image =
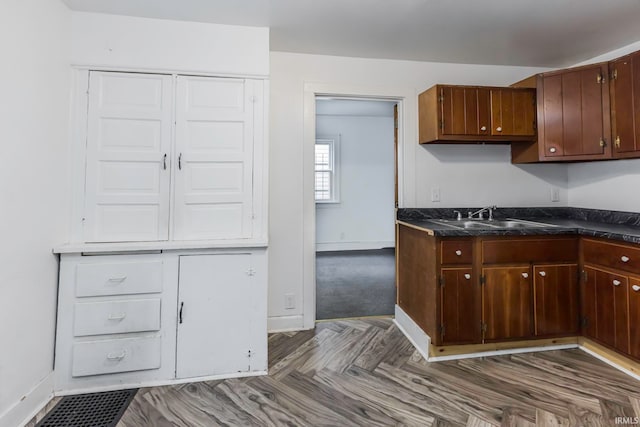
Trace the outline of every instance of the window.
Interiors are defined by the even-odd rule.
[[[315,201],[319,203],[335,203],[339,202],[338,194],[337,175],[337,155],[336,151],[337,145],[337,138],[316,139],[315,147]]]

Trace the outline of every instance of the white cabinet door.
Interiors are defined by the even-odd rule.
[[[254,108],[257,104],[253,81],[240,79],[177,76],[175,169],[174,240],[226,239],[251,237],[252,227],[254,116]]]
[[[88,242],[133,241],[168,240],[170,180],[170,156],[173,100],[171,76],[160,75],[108,72],[90,72],[89,91],[84,238]]]
[[[251,370],[252,315],[252,279],[251,254],[219,254],[215,255],[180,256],[179,279],[178,315],[176,378],[187,378],[244,372]]]

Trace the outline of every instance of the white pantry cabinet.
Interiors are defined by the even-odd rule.
[[[188,381],[265,374],[267,369],[267,269],[266,248],[253,247],[228,249],[194,249],[187,244],[181,249],[163,249],[161,245],[152,253],[118,251],[111,255],[107,250],[110,244],[86,245],[84,253],[66,251],[64,247],[60,248],[61,255],[55,364],[55,394],[64,394],[165,384]]]
[[[264,152],[265,82],[257,79],[199,77],[194,76],[95,71],[88,71],[86,93],[79,96],[87,96],[86,139],[84,159],[80,175],[84,175],[84,192],[76,202],[81,229],[78,242],[116,242],[186,240],[257,239],[266,233],[260,228],[264,222],[260,215],[264,210],[265,157]]]

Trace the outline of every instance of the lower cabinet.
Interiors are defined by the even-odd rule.
[[[482,315],[483,321],[482,327],[484,340],[489,341],[526,338],[533,335],[532,320],[532,289],[529,264],[510,267],[490,267],[482,269],[483,279]]]
[[[578,264],[558,264],[556,265],[533,265],[533,294],[535,303],[534,316],[534,332],[536,336],[569,335],[577,334],[579,327],[579,314],[578,305],[579,298],[578,277]]]
[[[472,268],[442,268],[440,277],[441,285],[441,309],[440,338],[442,343],[450,344],[451,343],[462,344],[479,342],[481,338],[477,310],[477,280],[474,276]]]
[[[117,387],[122,388],[171,383],[182,378],[215,379],[255,372],[267,372],[267,262],[265,249],[213,249],[191,250],[186,249],[147,254],[140,253],[87,256],[79,254],[61,254],[55,365],[55,392],[73,393]]]
[[[640,324],[640,278],[630,278],[629,281],[628,297],[629,315],[629,326],[630,324],[629,332],[630,336],[629,345],[629,354],[634,357],[640,359],[640,328],[635,326],[636,325]]]

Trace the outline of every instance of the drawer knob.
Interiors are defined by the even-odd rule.
[[[502,132],[502,127],[498,127],[497,126],[496,131],[501,132]]]
[[[615,286],[619,286],[621,283],[622,282],[616,279],[613,280],[613,285]]]
[[[552,147],[548,150],[552,153],[554,153],[558,150],[554,147]]]
[[[483,126],[479,129],[482,131],[486,131],[487,129],[487,127],[485,126]]]
[[[109,314],[108,319],[108,320],[117,321],[123,320],[126,316],[126,313],[122,313],[118,314]]]
[[[633,285],[632,288],[632,290],[636,292],[640,291],[640,286],[636,285]]]
[[[529,276],[529,274],[525,272],[523,274],[522,272],[522,277],[524,278],[528,278]]]
[[[455,253],[457,256],[461,256],[462,255],[462,251],[460,250],[456,250]]]
[[[630,259],[630,258],[626,256],[622,256],[621,259],[622,262],[627,263]]]
[[[465,279],[469,280],[471,277],[471,275],[467,273],[468,274],[464,274]]]
[[[112,277],[108,279],[109,282],[116,283],[120,283],[124,282],[127,278],[127,276],[121,276],[119,277]]]
[[[111,353],[107,354],[107,359],[110,360],[117,361],[121,360],[125,358],[127,353],[126,350],[121,350],[123,351],[119,354],[115,354]]]
[[[540,271],[539,274],[540,276],[544,277],[546,276],[546,272],[544,271]]]

